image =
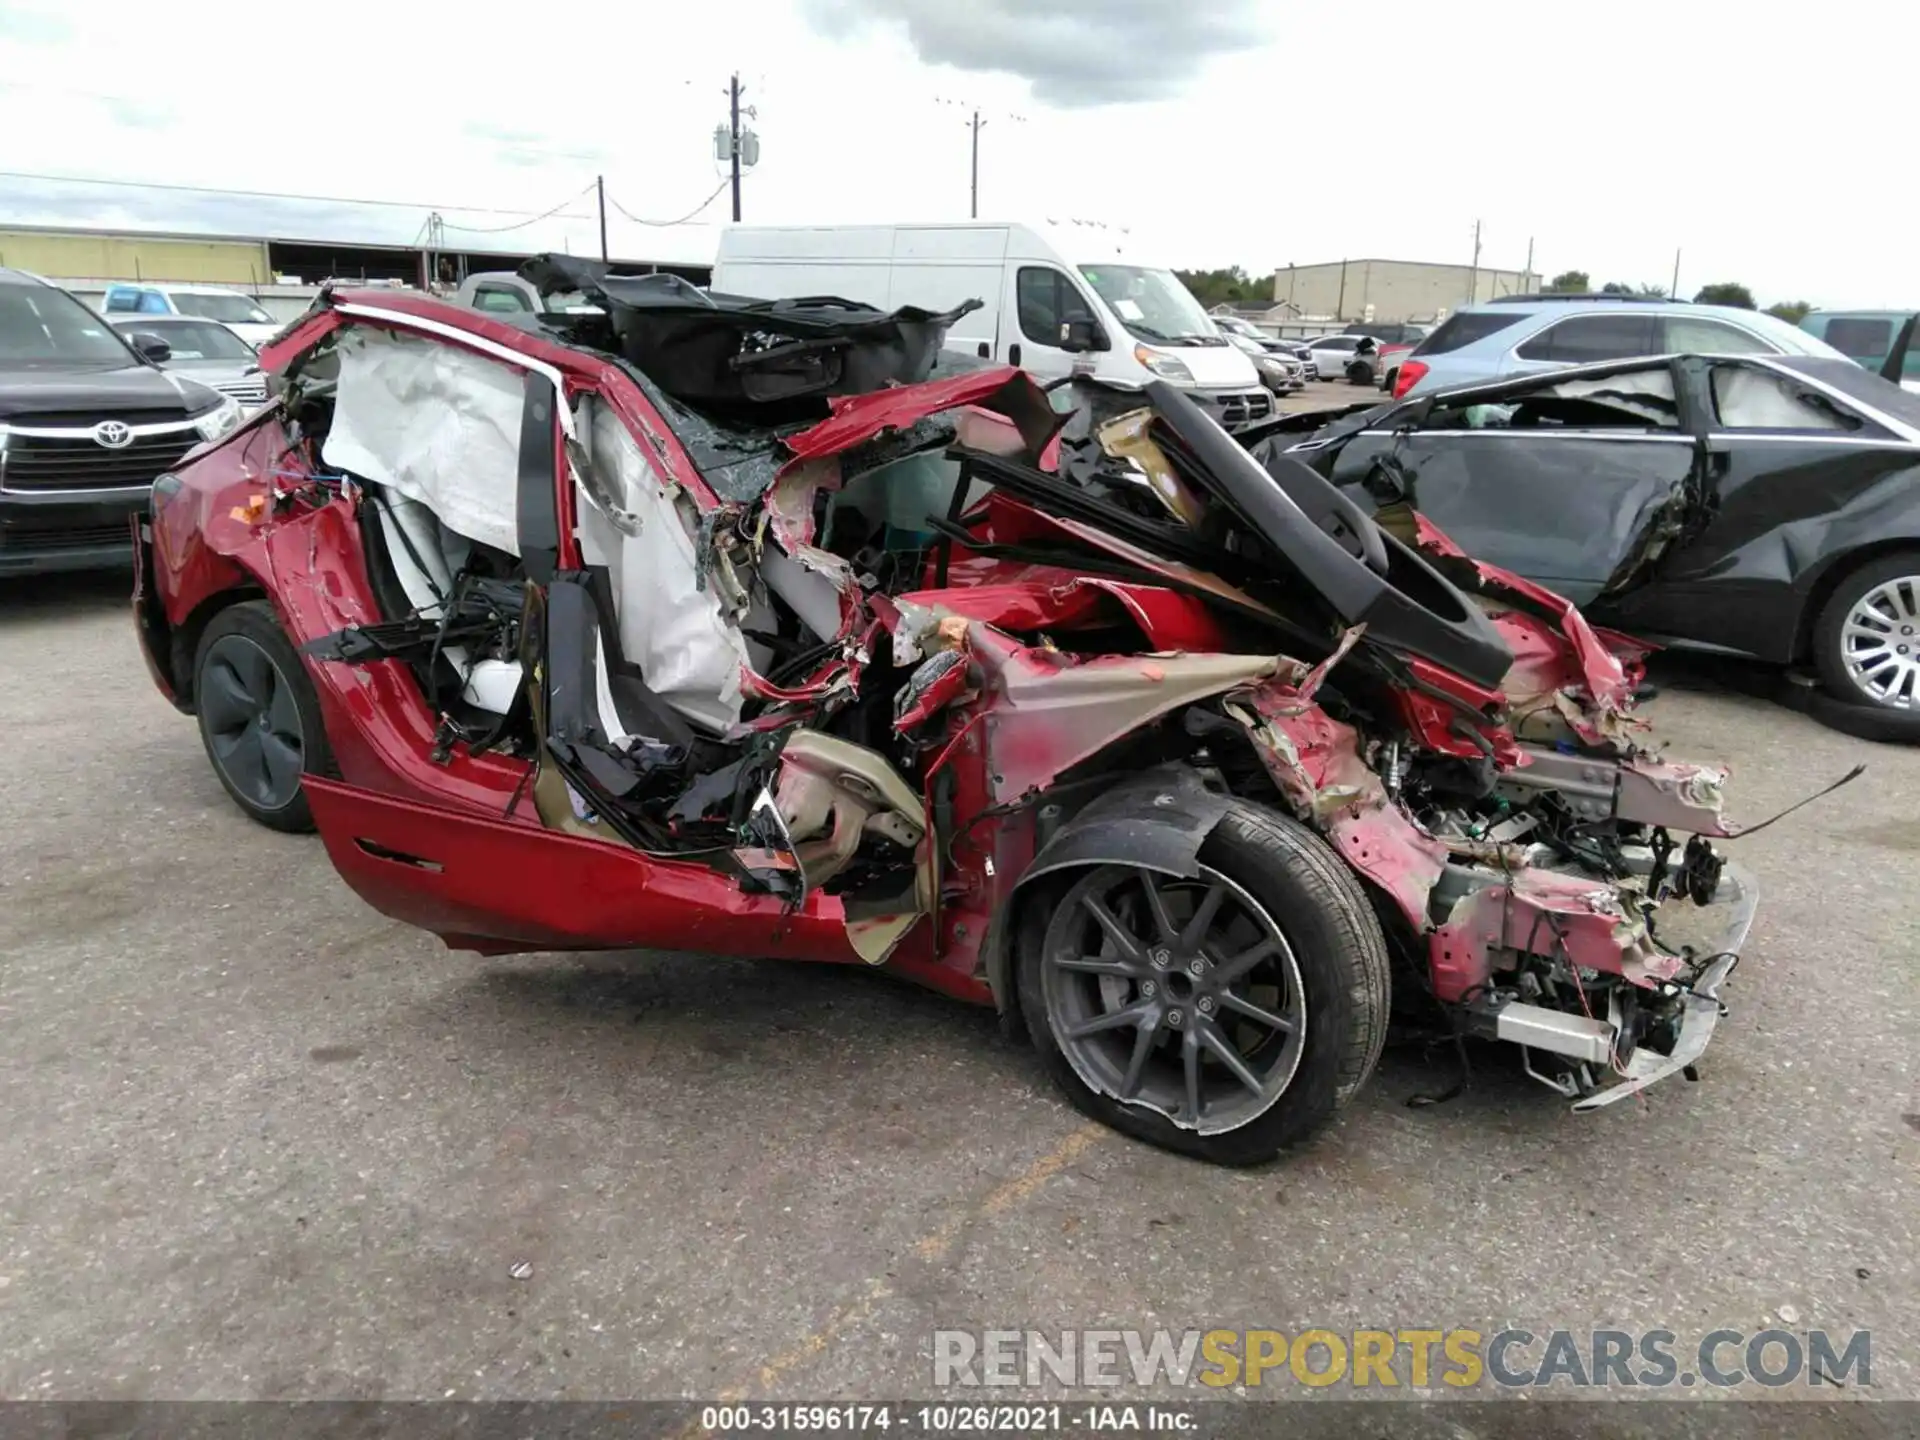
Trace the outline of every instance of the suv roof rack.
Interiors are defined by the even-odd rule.
[[[1498,296],[1484,302],[1489,304],[1555,302],[1610,302],[1658,304],[1675,303],[1669,297],[1604,293],[1539,292],[1535,293]]]

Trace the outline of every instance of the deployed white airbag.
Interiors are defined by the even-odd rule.
[[[591,412],[585,427],[593,483],[579,485],[578,534],[587,564],[606,566],[615,600],[621,651],[627,661],[637,666],[647,687],[684,717],[715,732],[740,720],[742,669],[750,664],[744,636],[723,613],[714,585],[700,587],[693,540],[675,504],[675,490],[655,471],[618,415],[607,405],[588,401]]]
[[[1836,410],[1795,393],[1782,377],[1752,369],[1732,366],[1716,366],[1710,378],[1720,424],[1730,428],[1822,431],[1846,429],[1845,422]]]
[[[517,523],[518,450],[524,398],[522,377],[506,366],[448,343],[371,327],[349,327],[339,336],[339,381],[334,417],[321,454],[326,463],[425,504],[447,530],[518,556]]]

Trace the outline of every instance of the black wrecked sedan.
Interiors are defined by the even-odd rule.
[[[1849,361],[1821,357],[1684,355],[1613,361],[1441,391],[1388,405],[1286,417],[1240,437],[1264,458],[1286,451],[1308,462],[1389,521],[1395,508],[1423,513],[1473,557],[1522,573],[1576,601],[1594,621],[1665,643],[1812,669],[1835,701],[1880,709],[1887,726],[1920,722],[1920,398]]]

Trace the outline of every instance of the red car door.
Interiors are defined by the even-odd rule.
[[[379,912],[441,935],[450,945],[493,953],[549,949],[667,948],[697,952],[858,963],[837,898],[811,893],[797,909],[772,894],[748,893],[738,876],[699,862],[648,855],[612,835],[603,841],[548,828],[539,821],[532,785],[497,819],[311,776],[304,782],[313,816],[333,864],[352,889]],[[545,376],[529,371],[519,450],[517,516],[520,551],[530,581],[545,592],[560,566],[578,564],[561,537],[561,439],[555,419],[556,389]]]

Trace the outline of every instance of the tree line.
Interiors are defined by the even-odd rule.
[[[1251,275],[1238,265],[1222,269],[1173,271],[1204,308],[1227,304],[1270,302],[1272,298],[1272,277]],[[1750,309],[1759,309],[1750,288],[1737,282],[1718,282],[1702,286],[1691,298],[1696,302]],[[1594,293],[1589,272],[1570,269],[1554,277],[1546,287],[1547,293],[1574,294]],[[1669,295],[1665,287],[1649,284],[1632,285],[1611,280],[1599,287],[1599,293],[1662,299]],[[1780,301],[1766,307],[1766,313],[1796,325],[1814,307],[1802,300]]]
[[[1693,302],[1747,309],[1759,309],[1749,286],[1735,282],[1715,282],[1701,287],[1692,297]],[[1569,269],[1554,277],[1546,287],[1548,293],[1575,294],[1594,293],[1589,272]],[[1668,288],[1657,285],[1631,285],[1610,280],[1599,288],[1600,294],[1668,298]],[[1777,301],[1764,311],[1791,324],[1798,324],[1814,307],[1804,300]]]

